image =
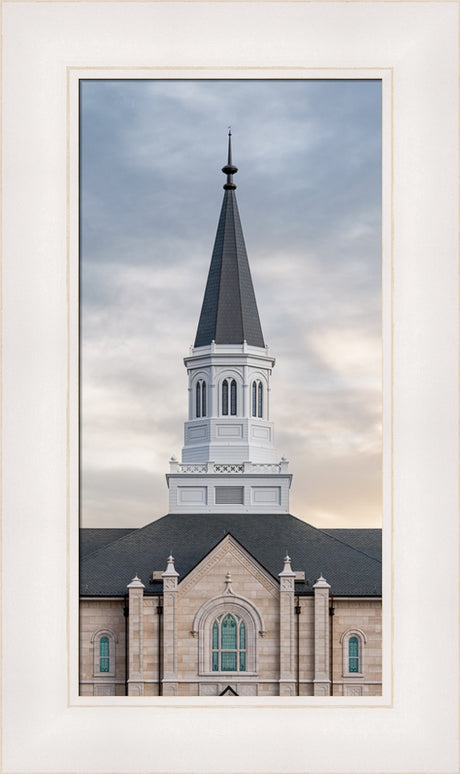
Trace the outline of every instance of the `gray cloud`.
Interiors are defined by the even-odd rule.
[[[265,338],[278,361],[273,375],[272,406],[280,452],[291,458],[294,474],[292,512],[321,525],[376,524],[380,516],[380,125],[380,85],[374,81],[86,81],[81,86],[81,271],[82,515],[84,524],[139,524],[162,515],[168,505],[164,475],[170,454],[180,452],[187,397],[182,358],[194,339],[221,201],[227,125],[232,123],[238,199]]]

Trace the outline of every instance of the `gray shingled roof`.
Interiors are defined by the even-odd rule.
[[[134,528],[85,528],[80,530],[80,555],[86,556],[94,551],[99,549],[104,546],[134,531]]]
[[[357,549],[380,561],[382,552],[382,533],[381,529],[373,528],[346,529],[342,528],[333,528],[329,529],[323,529],[328,535],[348,544]]]
[[[249,266],[243,234],[234,189],[225,190],[210,267],[194,347],[209,345],[213,340],[218,344],[241,344],[245,339],[249,345],[265,347]]]
[[[365,530],[368,534],[365,540],[368,550],[364,551],[351,545],[351,534],[361,530],[346,530],[350,541],[346,542],[326,531],[318,529],[288,514],[169,514],[82,558],[80,565],[80,588],[83,596],[115,596],[125,594],[127,585],[137,573],[146,587],[145,594],[162,593],[162,583],[148,583],[153,571],[164,570],[169,552],[174,554],[176,570],[180,573],[179,583],[229,532],[277,581],[282,568],[285,551],[290,552],[293,570],[303,570],[309,583],[296,583],[296,592],[312,594],[312,586],[321,573],[331,585],[331,593],[340,596],[381,596],[381,562],[372,556],[369,547],[372,541],[375,554],[379,530]],[[357,547],[361,539],[357,536],[355,542]]]

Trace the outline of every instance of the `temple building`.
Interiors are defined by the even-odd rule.
[[[80,529],[80,695],[87,696],[381,696],[381,529],[318,529],[289,513],[290,474],[288,461],[277,454],[273,419],[277,405],[271,405],[270,379],[275,362],[263,337],[236,199],[230,132],[222,207],[194,346],[184,361],[188,376],[188,407],[181,461],[171,458],[167,481],[169,489],[169,514],[138,529]]]

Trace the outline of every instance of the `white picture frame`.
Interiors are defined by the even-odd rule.
[[[12,2],[3,2],[3,449],[3,743],[2,772],[370,772],[454,772],[458,770],[458,125],[458,4],[453,2],[170,2]],[[77,698],[77,522],[74,517],[78,477],[76,464],[78,355],[73,325],[77,293],[72,257],[77,251],[78,215],[72,123],[75,119],[75,90],[82,74],[91,77],[213,77],[379,77],[384,81],[384,161],[384,220],[392,226],[384,232],[384,267],[392,276],[392,294],[383,301],[392,335],[384,339],[385,358],[384,399],[392,408],[384,428],[384,509],[390,527],[384,531],[384,598],[387,639],[384,651],[384,695],[380,702],[319,700],[309,704],[249,699],[221,704],[174,699],[150,704],[128,697],[117,705],[110,696],[90,702]],[[443,645],[433,665],[433,642]]]

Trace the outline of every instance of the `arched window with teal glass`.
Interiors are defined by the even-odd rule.
[[[346,677],[363,677],[365,672],[365,649],[367,641],[366,633],[362,630],[353,628],[343,632],[340,638],[340,642],[342,646],[343,658],[343,675]]]
[[[360,671],[359,666],[359,644],[358,639],[355,635],[349,638],[348,645],[348,671],[351,673],[357,673]]]
[[[212,627],[212,671],[232,672],[237,671],[246,671],[246,654],[247,650],[246,637],[246,627],[242,618],[235,614],[226,613],[221,615],[214,620]]]
[[[263,411],[263,390],[262,383],[260,380],[258,383],[258,417],[262,419]]]
[[[102,674],[110,671],[110,655],[109,638],[106,636],[102,636],[99,641],[99,670]]]

